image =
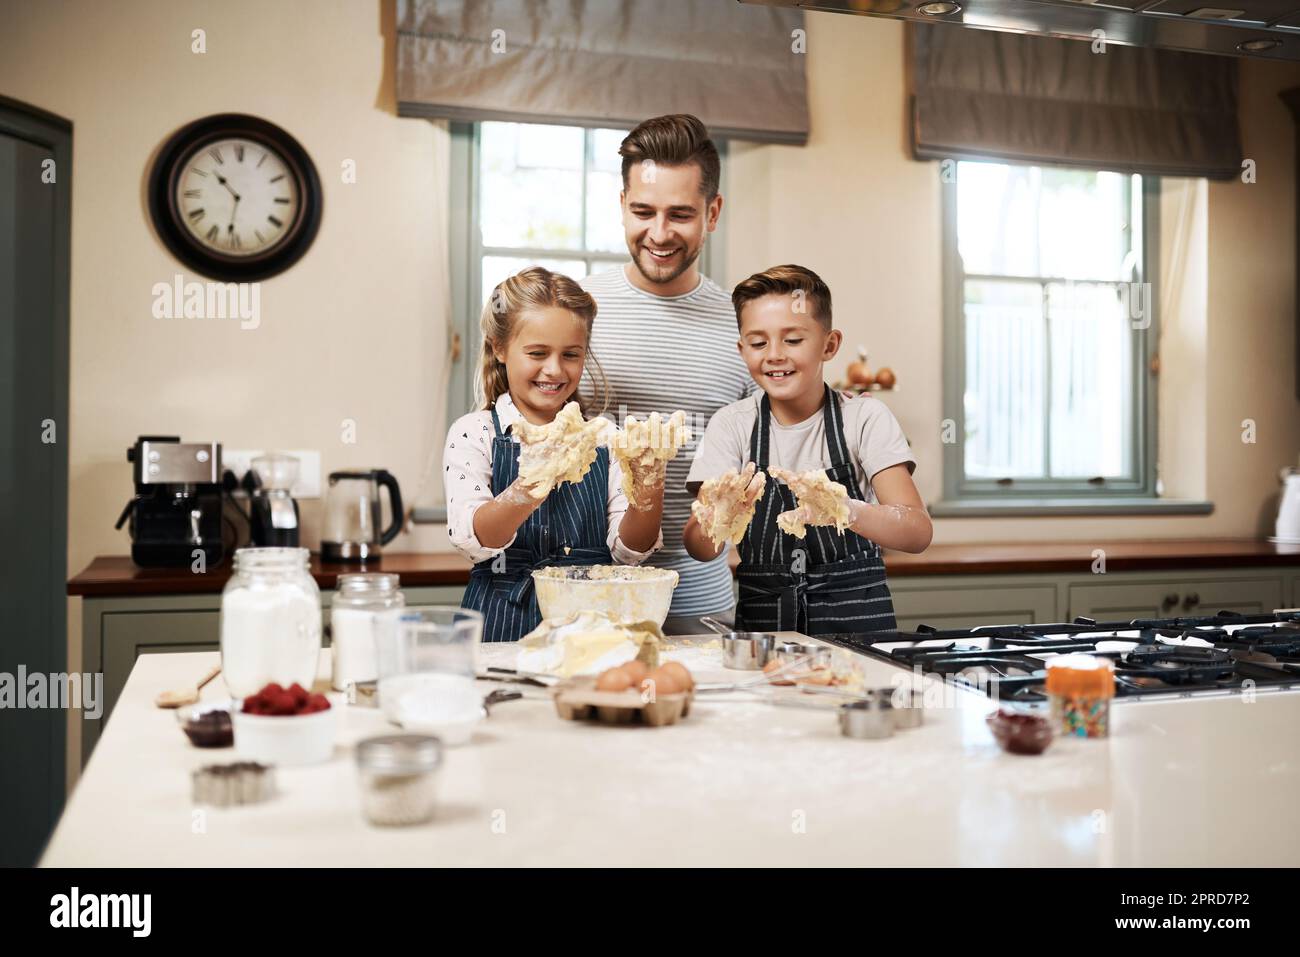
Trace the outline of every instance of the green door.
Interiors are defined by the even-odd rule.
[[[66,711],[46,701],[43,708],[16,707],[20,697],[26,705],[31,684],[19,686],[19,676],[61,676],[66,670],[66,619],[68,339],[69,240],[71,181],[71,124],[0,97],[0,516],[0,683],[0,693],[0,745],[0,866],[29,865],[36,861],[62,808],[65,788]]]

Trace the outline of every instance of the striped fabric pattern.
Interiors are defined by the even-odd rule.
[[[586,277],[581,285],[596,299],[598,310],[592,337],[592,353],[608,377],[612,393],[606,414],[620,424],[628,413],[642,419],[655,410],[664,416],[683,409],[696,438],[667,467],[663,528],[664,547],[644,563],[650,566],[675,569],[681,576],[669,614],[673,616],[693,616],[728,610],[733,606],[732,580],[725,552],[712,562],[700,563],[689,557],[681,542],[693,497],[684,487],[697,443],[711,417],[719,409],[750,394],[756,388],[738,353],[736,320],[729,294],[705,276],[693,292],[674,297],[659,297],[633,287],[621,267]],[[598,401],[589,363],[582,394]]]
[[[553,565],[611,564],[612,558],[606,542],[606,493],[610,463],[608,448],[599,448],[596,460],[581,482],[559,484],[521,526],[512,545],[504,550],[505,569],[496,557],[475,564],[461,606],[480,611],[484,615],[483,642],[517,641],[542,622],[530,572],[538,568]],[[510,438],[508,428],[503,434],[495,408],[492,412],[494,432],[492,467],[492,494],[499,494],[517,478],[520,446]]]
[[[779,529],[777,514],[795,508],[798,502],[790,488],[768,477],[767,489],[740,546],[739,595],[736,622],[737,629],[766,631],[797,630],[810,635],[850,632],[893,632],[897,627],[880,545],[851,531],[841,534],[831,527],[809,526],[805,539],[799,540]],[[840,395],[826,386],[824,410],[826,439],[832,464],[826,471],[830,480],[843,484],[853,500],[865,500],[854,473],[844,435]],[[770,448],[770,404],[764,395],[751,438],[750,458],[766,473]],[[803,567],[795,571],[797,551],[803,552]]]

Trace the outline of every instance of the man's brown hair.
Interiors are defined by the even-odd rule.
[[[732,300],[739,326],[742,309],[745,305],[767,295],[790,295],[794,300],[794,311],[809,314],[828,330],[832,329],[832,307],[830,290],[823,280],[813,271],[799,265],[787,264],[773,267],[752,275],[738,284],[732,294]]]
[[[619,153],[622,157],[622,177],[624,190],[628,189],[630,168],[636,163],[648,160],[659,166],[697,165],[701,172],[701,193],[708,202],[718,194],[720,179],[720,162],[718,152],[704,125],[697,117],[687,114],[674,114],[652,118],[641,123],[627,135],[620,145]]]

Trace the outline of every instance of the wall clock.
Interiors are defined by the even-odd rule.
[[[259,118],[241,114],[218,114],[198,120],[180,129],[163,145],[151,170],[148,194],[151,219],[162,241],[179,260],[203,275],[230,282],[252,281],[273,276],[289,268],[304,255],[317,234],[322,210],[321,185],[313,162],[298,142],[282,128]]]

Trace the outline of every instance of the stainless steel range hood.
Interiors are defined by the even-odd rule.
[[[895,0],[739,0],[751,4],[789,7],[927,22],[955,23],[971,28],[1094,41],[1099,38],[1112,44],[1300,61],[1300,0],[1221,0],[1223,6],[1212,6],[1203,0],[960,0],[946,3],[906,2]]]

